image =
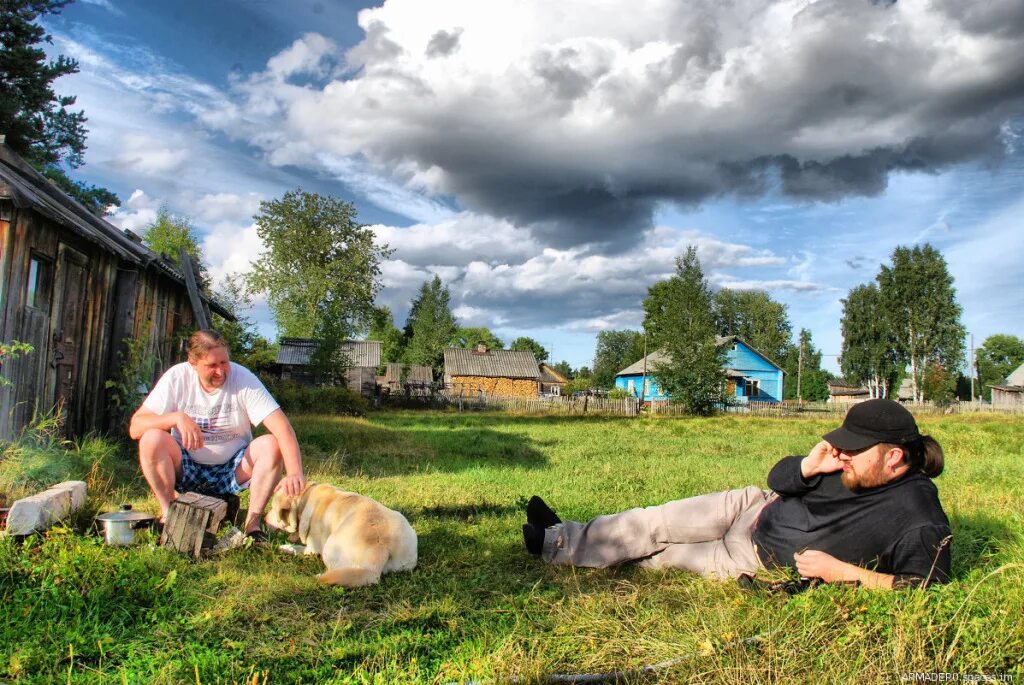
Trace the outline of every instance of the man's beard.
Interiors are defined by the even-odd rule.
[[[843,471],[841,475],[841,481],[846,488],[853,492],[857,493],[872,489],[886,483],[884,472],[884,468],[880,460],[860,473],[854,470],[852,466],[850,471]]]

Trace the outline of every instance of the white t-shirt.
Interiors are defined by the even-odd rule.
[[[186,361],[172,367],[165,372],[141,405],[159,415],[181,410],[196,422],[203,434],[204,447],[188,451],[196,463],[211,465],[226,463],[237,451],[252,440],[251,427],[258,425],[279,406],[257,377],[244,367],[232,362],[225,385],[212,392],[206,392],[201,386],[196,370]],[[180,445],[180,436],[175,428],[170,433]]]

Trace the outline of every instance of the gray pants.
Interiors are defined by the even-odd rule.
[[[762,567],[752,543],[751,533],[761,511],[775,494],[750,485],[746,488],[698,496],[651,507],[633,509],[616,514],[600,516],[585,524],[569,520],[546,529],[542,559],[552,564],[602,568],[630,561],[638,561],[645,568],[679,568],[692,571],[706,577],[733,578],[743,573],[752,573]]]

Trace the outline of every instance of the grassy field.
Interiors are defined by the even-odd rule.
[[[194,563],[151,545],[115,550],[84,534],[90,515],[124,500],[154,510],[138,477],[113,476],[109,466],[93,470],[90,508],[73,526],[21,544],[0,540],[0,682],[302,682],[443,683],[516,677],[535,683],[554,673],[597,673],[674,661],[649,678],[658,682],[900,682],[908,672],[987,674],[1022,683],[1024,665],[1024,419],[995,416],[928,418],[920,423],[947,448],[947,472],[936,481],[954,530],[953,584],[928,590],[885,593],[822,586],[796,596],[747,593],[733,583],[703,580],[683,572],[652,572],[626,567],[604,571],[549,568],[524,552],[520,531],[526,497],[540,493],[565,517],[577,519],[715,490],[764,483],[767,471],[780,456],[805,453],[832,422],[724,417],[705,419],[561,419],[484,414],[393,412],[362,419],[294,416],[309,476],[367,494],[405,513],[420,536],[420,566],[411,574],[389,575],[372,588],[348,590],[318,586],[319,559],[291,557],[266,548],[239,549],[217,559]]]

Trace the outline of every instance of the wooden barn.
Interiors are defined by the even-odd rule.
[[[398,395],[403,394],[415,396],[424,396],[430,394],[433,386],[433,371],[431,367],[422,365],[414,365],[395,363],[387,363],[385,374],[377,379],[378,384],[382,390],[392,395]]]
[[[868,388],[848,385],[840,381],[829,381],[827,384],[829,395],[827,402],[837,404],[856,404],[870,399],[870,392]]]
[[[546,363],[539,363],[540,385],[540,391],[542,395],[561,396],[563,388],[570,380]]]
[[[377,379],[377,370],[380,365],[382,343],[378,341],[366,341],[346,340],[341,343],[341,349],[351,365],[344,372],[346,384],[353,392],[367,396],[372,396],[376,393]],[[281,340],[278,351],[277,364],[277,376],[283,380],[291,380],[301,383],[314,385],[320,382],[309,365],[320,343],[314,339],[285,337]]]
[[[119,377],[126,340],[143,340],[146,354],[156,359],[155,375],[184,358],[184,340],[210,308],[229,319],[234,317],[194,289],[195,303],[191,301],[185,275],[174,263],[146,248],[138,237],[99,219],[39,174],[7,146],[0,142],[0,340],[8,343],[15,340],[32,344],[33,352],[3,362],[0,373],[12,383],[0,389],[0,440],[15,437],[37,410],[45,412],[61,405],[68,436],[108,428],[108,381]]]
[[[490,396],[511,397],[539,397],[540,374],[537,362],[532,352],[528,350],[490,350],[481,343],[475,349],[449,348],[444,349],[445,384],[456,393],[469,396],[483,393]]]
[[[1024,364],[1022,364],[1007,377],[1002,385],[991,385],[991,401],[993,406],[1006,407],[1019,407],[1024,406]]]

